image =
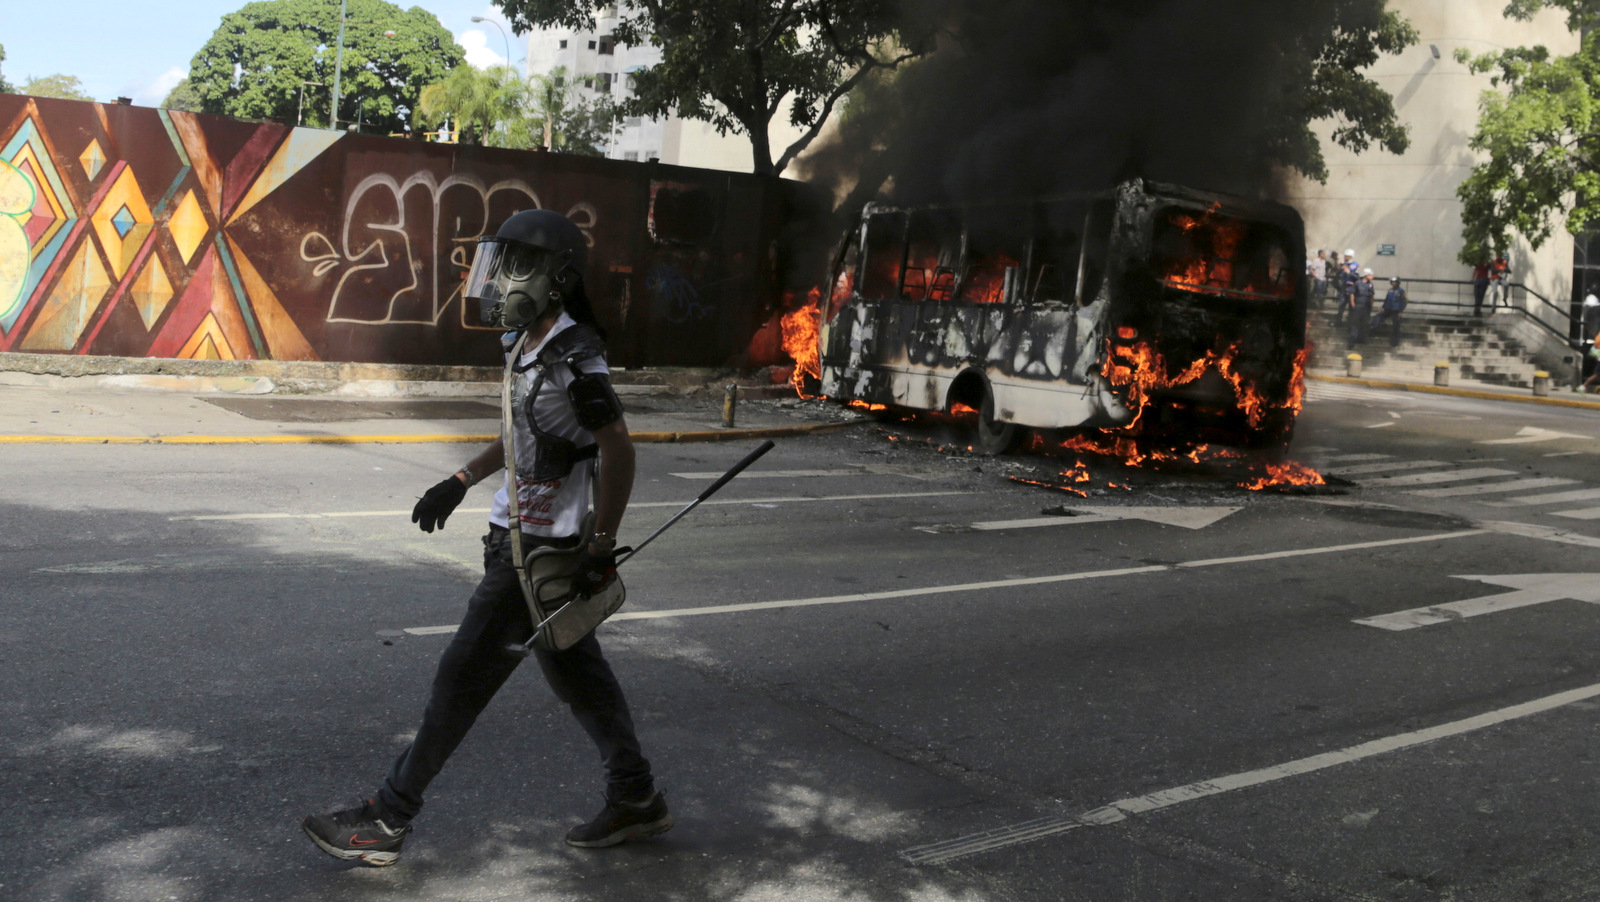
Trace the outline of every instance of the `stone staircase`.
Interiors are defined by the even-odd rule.
[[[1536,367],[1525,348],[1496,332],[1486,321],[1454,317],[1431,317],[1409,314],[1403,317],[1400,347],[1390,350],[1391,326],[1386,322],[1370,332],[1367,341],[1353,350],[1363,356],[1361,378],[1432,383],[1437,362],[1449,361],[1451,385],[1478,384],[1505,387],[1531,388]],[[1344,324],[1335,325],[1331,311],[1313,311],[1306,336],[1313,347],[1309,363],[1310,368],[1344,372],[1348,353],[1348,327]]]

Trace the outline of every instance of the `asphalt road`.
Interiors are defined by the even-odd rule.
[[[591,747],[531,667],[509,682],[437,782],[398,867],[357,869],[321,854],[298,831],[298,818],[369,795],[414,728],[437,658],[476,578],[487,490],[478,488],[440,534],[422,535],[405,514],[418,495],[469,455],[464,445],[252,446],[7,445],[0,503],[0,850],[0,898],[31,900],[414,899],[441,900],[1006,900],[1593,899],[1600,895],[1600,793],[1592,776],[1600,708],[1600,418],[1592,412],[1314,384],[1293,456],[1349,483],[1335,495],[1246,492],[1222,469],[1132,471],[1092,460],[1084,499],[1006,480],[1053,477],[1074,457],[993,460],[935,447],[959,438],[908,426],[788,440],[626,567],[630,602],[602,633],[679,826],[659,839],[603,851],[568,849],[561,834],[599,809],[600,772]],[[734,444],[646,445],[623,542],[641,538],[749,449]]]

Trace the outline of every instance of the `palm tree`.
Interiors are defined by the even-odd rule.
[[[497,146],[518,146],[510,139],[523,130],[528,90],[515,69],[509,66],[498,66],[480,70],[468,65],[461,65],[452,70],[444,81],[424,87],[419,98],[418,115],[425,124],[435,125],[448,119],[455,120],[464,143]]]

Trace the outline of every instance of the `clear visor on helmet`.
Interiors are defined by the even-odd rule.
[[[525,282],[537,275],[553,273],[557,264],[557,256],[548,251],[516,242],[490,236],[479,238],[475,256],[467,278],[465,298],[478,300],[483,306],[503,303],[515,284]]]

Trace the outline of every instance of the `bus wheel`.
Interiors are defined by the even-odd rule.
[[[996,422],[994,418],[994,400],[991,392],[985,391],[977,422],[977,445],[984,452],[994,455],[1005,454],[1015,449],[1020,441],[1023,431],[1014,424]]]

